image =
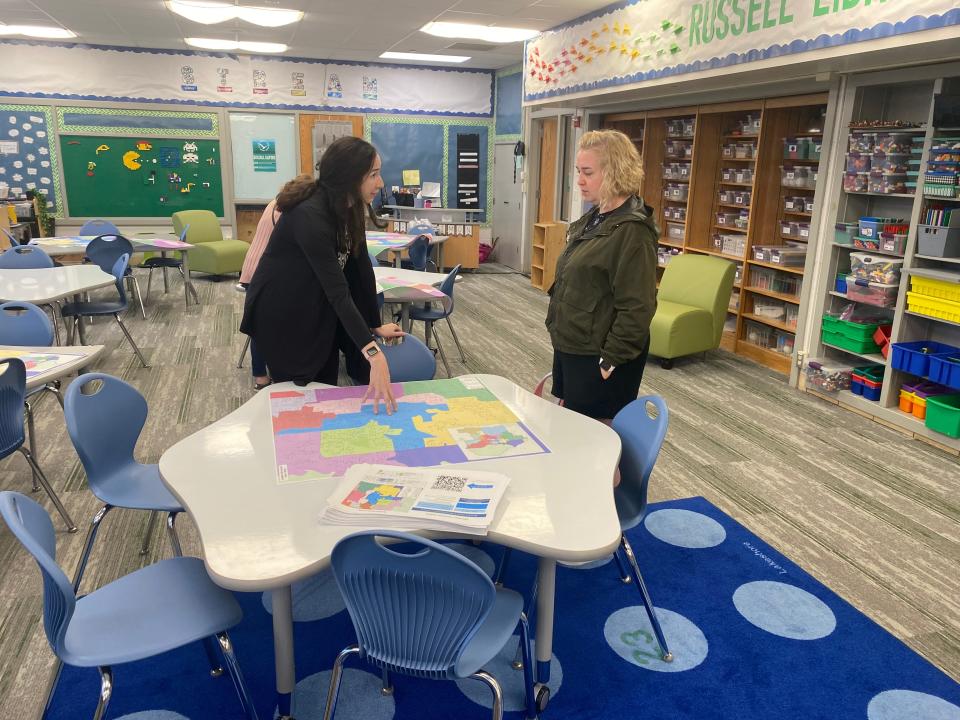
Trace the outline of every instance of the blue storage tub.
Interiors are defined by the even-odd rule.
[[[891,364],[893,368],[919,376],[928,376],[930,369],[930,359],[936,355],[946,356],[955,355],[960,355],[960,348],[933,341],[918,341],[892,344]]]
[[[930,358],[929,374],[929,378],[934,381],[954,389],[960,389],[960,354],[956,355],[935,355]]]

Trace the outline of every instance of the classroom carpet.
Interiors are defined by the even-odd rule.
[[[670,410],[670,426],[650,483],[653,501],[702,496],[756,534],[956,680],[960,680],[960,504],[957,493],[958,457],[789,387],[785,377],[731,353],[718,351],[679,360],[670,372],[650,361],[643,376],[642,392],[662,395]],[[136,307],[123,318],[152,367],[142,368],[113,321],[88,325],[89,342],[106,344],[106,351],[92,369],[121,377],[139,388],[149,404],[149,415],[135,454],[143,462],[156,462],[169,446],[229,413],[254,395],[248,362],[236,368],[245,337],[237,331],[243,299],[231,280],[193,274],[201,303],[184,308],[182,281],[172,272],[169,295],[155,277],[144,320]],[[457,285],[453,320],[467,355],[462,362],[445,326],[440,328],[453,375],[491,372],[531,389],[551,365],[551,346],[543,325],[548,298],[520,274],[468,273]],[[0,531],[0,718],[39,718],[51,677],[53,657],[41,627],[42,588],[36,566],[4,527]],[[87,487],[83,470],[68,437],[60,406],[48,396],[35,406],[41,465],[82,531],[69,536],[55,515],[58,561],[71,574],[85,542],[83,529],[100,506]],[[161,522],[155,526],[148,555],[137,553],[149,525],[147,512],[114,511],[102,527],[81,589],[87,592],[171,553]],[[30,493],[30,472],[17,452],[0,463],[0,487]],[[201,543],[188,516],[177,521],[186,554],[201,555]],[[42,492],[34,497],[54,512]]]
[[[960,686],[770,546],[701,497],[652,504],[644,523],[628,533],[675,659],[670,664],[662,661],[637,589],[620,581],[615,562],[588,569],[558,567],[551,701],[542,717],[563,720],[638,718],[672,720],[678,718],[760,720],[775,718],[894,720],[960,720]],[[197,644],[155,659],[117,668],[110,717],[119,720],[191,720],[240,717],[240,707],[228,678],[210,679],[202,648]],[[345,671],[336,717],[345,720],[391,720],[489,717],[490,693],[479,681],[429,681],[394,675],[394,695],[381,695],[379,672],[353,658]],[[298,682],[293,705],[298,720],[322,718],[332,663],[339,650],[355,641],[352,625],[329,571],[294,586],[294,613]],[[261,718],[274,717],[270,594],[239,594],[246,617],[231,635]],[[49,720],[89,717],[95,705],[100,681],[95,669],[65,669]],[[509,667],[517,644],[516,635],[487,667],[504,685],[506,717],[522,718],[522,673]],[[529,588],[536,567],[532,558],[515,552],[504,583],[520,591]],[[490,544],[453,543],[454,547],[491,574],[503,550]]]

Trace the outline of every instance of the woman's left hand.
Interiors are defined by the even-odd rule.
[[[605,369],[601,367],[600,372],[603,380],[607,380],[613,374],[614,368]]]
[[[397,323],[388,323],[374,329],[373,332],[378,336],[385,339],[403,337],[405,334]]]

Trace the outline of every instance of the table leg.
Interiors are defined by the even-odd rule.
[[[410,318],[410,302],[405,302],[401,304],[401,327],[404,332],[409,333],[412,327],[412,322]]]
[[[290,585],[272,590],[272,604],[276,681],[277,701],[279,720],[292,720],[291,709],[291,702],[296,680],[295,676],[292,609],[292,589]]]
[[[437,258],[436,265],[438,272],[442,272],[444,268],[443,261],[443,249],[444,243],[436,243],[437,251]]]
[[[181,252],[182,270],[184,277],[185,303],[188,307],[190,300],[191,293],[192,294],[195,304],[200,304],[199,298],[196,290],[192,283],[189,268],[189,252],[184,251]]]
[[[398,250],[393,252],[394,258],[394,265],[397,269],[402,267],[402,252]]]
[[[550,679],[550,664],[552,653],[552,646],[554,611],[556,561],[552,559],[541,557],[538,563],[538,594],[537,601],[535,647],[536,651],[536,671],[535,678],[537,684],[547,684]]]

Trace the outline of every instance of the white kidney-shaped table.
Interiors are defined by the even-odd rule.
[[[70,266],[35,269],[0,269],[0,299],[7,301],[15,301],[28,302],[39,305],[45,305],[95,289],[115,284],[115,278],[95,265],[77,265]]]
[[[175,444],[162,455],[158,464],[164,482],[192,516],[199,532],[206,569],[217,584],[235,591],[273,591],[273,622],[278,702],[281,717],[288,716],[295,683],[291,584],[327,568],[334,545],[357,527],[323,525],[319,518],[338,479],[277,484],[269,394],[265,390],[225,417]],[[610,555],[619,544],[620,528],[614,502],[612,481],[621,453],[620,437],[608,426],[539,398],[505,378],[489,375],[463,376],[480,380],[549,449],[549,453],[484,460],[469,466],[504,474],[512,479],[486,539],[539,557],[536,629],[537,682],[544,685],[549,679],[554,613],[554,582],[557,561],[589,561]],[[296,388],[291,382],[270,386],[273,392]]]

